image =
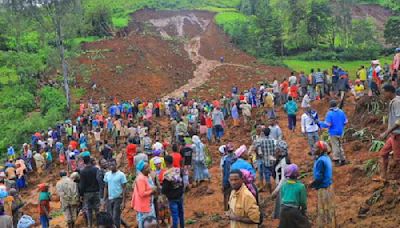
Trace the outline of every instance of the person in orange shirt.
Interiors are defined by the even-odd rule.
[[[298,98],[298,89],[297,85],[291,85],[289,88],[289,94],[293,99],[297,100]]]
[[[131,171],[134,165],[134,156],[136,155],[137,147],[133,142],[132,140],[129,140],[129,143],[126,148],[126,154],[128,162],[128,167],[130,171]]]
[[[287,101],[289,90],[289,84],[286,78],[285,77],[280,85],[281,89],[281,94],[282,100],[281,98],[282,103],[286,103]]]
[[[173,144],[172,147],[172,153],[170,155],[173,159],[173,167],[177,168],[181,168],[183,163],[183,159],[182,155],[178,152],[178,148],[177,144]]]

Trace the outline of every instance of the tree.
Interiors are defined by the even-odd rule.
[[[394,16],[390,17],[385,25],[384,34],[384,36],[386,43],[390,44],[397,47],[398,46],[400,45],[400,32],[399,34],[400,28],[400,16]]]
[[[66,34],[73,36],[72,34],[75,35],[80,28],[80,23],[74,20],[82,20],[78,12],[81,12],[81,4],[80,0],[63,0],[45,1],[39,6],[32,0],[30,0],[30,7],[34,10],[32,14],[40,24],[44,24],[50,18],[50,30],[54,32],[55,36],[55,43],[58,50],[62,68],[63,80],[65,94],[67,103],[66,103],[68,111],[70,108],[70,98],[69,79],[68,64],[65,55],[65,45],[64,43]]]
[[[353,45],[366,46],[369,44],[375,43],[377,39],[374,35],[376,29],[373,21],[369,18],[366,19],[354,20],[352,22],[352,31],[351,35],[352,39],[352,43]]]
[[[259,0],[256,9],[256,23],[258,27],[257,38],[257,56],[264,57],[282,53],[283,45],[283,33],[282,22],[279,17],[275,15],[270,4],[269,0]]]
[[[257,56],[264,57],[273,54],[272,45],[271,33],[270,32],[272,26],[273,20],[271,9],[269,2],[269,0],[259,0],[257,7],[256,14],[256,23],[259,29],[257,33]]]
[[[327,32],[329,20],[331,13],[331,11],[329,7],[327,2],[323,1],[321,1],[313,0],[311,3],[310,10],[307,15],[307,31],[313,42],[315,46],[318,46],[320,37],[325,35],[326,31]]]
[[[256,7],[258,2],[258,0],[241,0],[240,9],[241,12],[247,15],[254,15],[256,11]]]
[[[88,26],[87,30],[88,30],[89,35],[102,37],[103,36],[107,36],[112,35],[112,24],[111,9],[109,8],[109,4],[104,1],[97,1],[99,0],[94,1],[86,0],[88,1],[84,4],[86,5],[85,12],[85,17],[86,23]]]
[[[299,29],[299,24],[304,20],[306,15],[306,11],[303,5],[301,4],[305,2],[306,1],[296,0],[289,0],[290,7],[288,7],[289,15],[290,28],[289,33],[294,35],[293,36],[293,40],[296,46],[296,49],[298,46]]]
[[[331,6],[332,16],[329,25],[331,47],[335,48],[336,44],[337,37],[339,37],[342,42],[341,45],[344,44],[344,47],[348,47],[351,41],[352,25],[352,14],[351,10],[353,3],[354,5],[354,0],[337,0],[332,2]]]

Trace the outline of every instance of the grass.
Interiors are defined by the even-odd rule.
[[[223,13],[218,13],[215,17],[215,21],[218,26],[222,27],[224,31],[228,34],[232,35],[237,29],[237,25],[240,24],[246,24],[252,22],[250,21],[250,17],[238,12],[221,12]]]
[[[115,28],[120,29],[126,27],[129,23],[130,19],[129,15],[125,15],[125,16],[112,17],[112,21]]]
[[[130,20],[130,14],[135,12],[146,7],[151,8],[162,10],[175,9],[201,10],[205,10],[213,12],[227,12],[236,11],[237,6],[240,5],[240,0],[195,0],[197,1],[189,0],[177,0],[169,2],[142,0],[114,0],[110,2],[110,6],[112,10],[112,21],[115,28],[119,29],[123,28],[127,26]]]
[[[356,73],[358,69],[362,64],[366,67],[370,66],[370,61],[366,60],[348,61],[340,62],[342,61],[307,61],[291,59],[287,59],[283,61],[289,68],[297,72],[304,71],[305,73],[309,73],[311,69],[315,69],[319,68],[322,70],[328,69],[329,70],[329,72],[332,67],[332,65],[336,65],[341,67],[347,71],[349,72],[349,76],[353,79],[356,78]],[[379,59],[382,66],[386,63],[391,64],[392,60],[392,57],[381,57]]]

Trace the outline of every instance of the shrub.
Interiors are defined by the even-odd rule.
[[[52,111],[56,110],[60,112],[64,112],[66,109],[66,99],[62,90],[46,86],[41,90],[39,94],[40,96],[40,103],[41,113],[44,115],[48,113],[50,109],[55,109]]]
[[[98,37],[106,36],[110,35],[110,29],[113,22],[112,23],[112,18],[111,9],[108,4],[97,2],[94,3],[96,4],[88,4],[85,14],[85,18],[87,22],[87,23],[90,27],[88,34],[92,36],[100,36]]]
[[[19,109],[25,112],[29,112],[33,110],[35,106],[35,99],[33,94],[28,91],[28,89],[23,86],[19,85],[20,86],[7,86],[2,90],[0,94],[1,98],[0,103],[0,108],[3,109]]]

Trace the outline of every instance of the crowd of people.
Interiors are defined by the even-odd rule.
[[[218,145],[220,154],[221,183],[224,199],[224,210],[233,228],[248,227],[258,227],[266,216],[263,210],[263,202],[275,200],[273,218],[280,219],[280,228],[311,227],[307,214],[307,194],[306,185],[318,191],[318,205],[316,226],[321,227],[336,227],[335,206],[333,187],[333,164],[338,167],[348,164],[343,147],[342,139],[348,119],[342,108],[350,90],[356,98],[366,95],[365,90],[370,89],[369,95],[383,94],[389,102],[388,129],[381,137],[389,137],[381,153],[383,166],[380,180],[385,180],[390,151],[396,161],[400,160],[400,98],[397,73],[400,61],[400,48],[397,53],[390,77],[383,76],[378,62],[374,60],[368,71],[362,66],[357,74],[358,79],[351,83],[346,71],[334,65],[331,73],[319,69],[310,71],[310,75],[292,73],[290,77],[279,82],[275,78],[270,84],[266,83],[241,92],[237,86],[233,87],[230,94],[211,101],[188,98],[187,93],[181,98],[173,98],[151,102],[138,99],[130,101],[119,101],[115,99],[110,104],[93,102],[82,103],[75,118],[43,131],[33,133],[30,143],[23,144],[20,154],[10,145],[7,152],[8,159],[0,173],[0,227],[32,227],[36,222],[28,215],[22,215],[19,209],[25,205],[18,194],[31,183],[29,176],[45,177],[56,165],[60,167],[59,180],[55,187],[68,227],[77,227],[75,223],[79,212],[84,215],[87,227],[113,227],[128,226],[122,212],[127,204],[135,210],[138,227],[157,227],[163,224],[169,224],[173,227],[184,227],[184,192],[212,179],[208,169],[214,159],[209,150],[209,145]],[[290,133],[299,130],[307,139],[310,158],[314,160],[313,181],[304,185],[299,178],[299,167],[290,160],[290,148],[278,123],[277,109],[281,106],[287,117]],[[55,198],[46,182],[38,185],[38,217],[43,228],[49,227],[51,216],[50,202]],[[242,127],[250,132],[251,145],[236,145],[223,135],[229,127],[235,128]],[[329,100],[329,109],[323,121],[311,103],[321,99]],[[327,129],[330,143],[320,140],[321,129]],[[131,203],[126,203],[129,188],[132,187]],[[158,120],[168,120],[168,127],[163,127]],[[265,191],[269,194],[263,200],[259,193]],[[263,110],[262,115],[255,115],[255,110]],[[300,128],[296,123],[300,111]]]

